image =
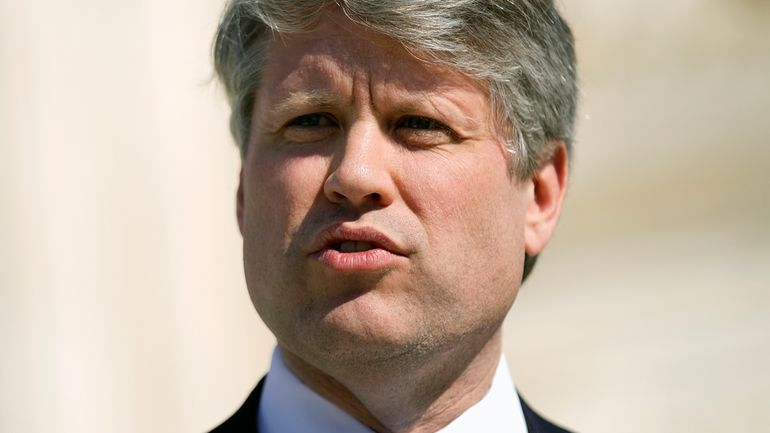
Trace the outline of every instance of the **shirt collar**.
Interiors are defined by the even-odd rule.
[[[264,433],[371,433],[370,429],[341,409],[329,402],[304,384],[288,369],[277,347],[273,353],[270,371],[266,379],[257,415],[259,432]],[[475,433],[481,431],[491,433],[527,433],[526,425],[518,396],[504,357],[501,356],[491,387],[482,399],[437,433]]]

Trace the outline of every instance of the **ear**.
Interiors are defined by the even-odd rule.
[[[530,256],[534,256],[540,253],[549,241],[558,221],[567,186],[569,165],[567,150],[565,143],[560,141],[557,145],[550,159],[543,164],[532,177],[533,191],[526,213],[525,226],[525,251]]]
[[[236,215],[240,233],[243,237],[244,231],[244,195],[243,191],[244,179],[244,171],[242,166],[240,171],[239,178],[239,185],[237,190],[236,205]]]

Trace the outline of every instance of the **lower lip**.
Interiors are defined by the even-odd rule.
[[[352,252],[346,253],[331,249],[323,249],[314,255],[321,263],[327,267],[337,271],[357,272],[366,271],[380,271],[393,265],[399,256],[383,249],[374,249],[358,252]]]

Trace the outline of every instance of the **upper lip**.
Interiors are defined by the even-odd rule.
[[[334,244],[349,241],[367,242],[373,244],[373,247],[383,249],[398,255],[407,255],[407,250],[383,232],[369,226],[357,227],[344,223],[338,223],[327,227],[322,230],[316,235],[311,248],[311,255],[324,249],[329,248]]]

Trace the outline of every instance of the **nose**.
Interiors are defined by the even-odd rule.
[[[331,170],[324,184],[324,194],[330,202],[346,206],[359,208],[364,207],[378,208],[390,205],[393,201],[396,194],[396,187],[389,167],[390,163],[388,156],[390,145],[386,137],[380,130],[378,125],[360,122],[352,127],[346,136],[345,141],[335,155],[332,164]]]

